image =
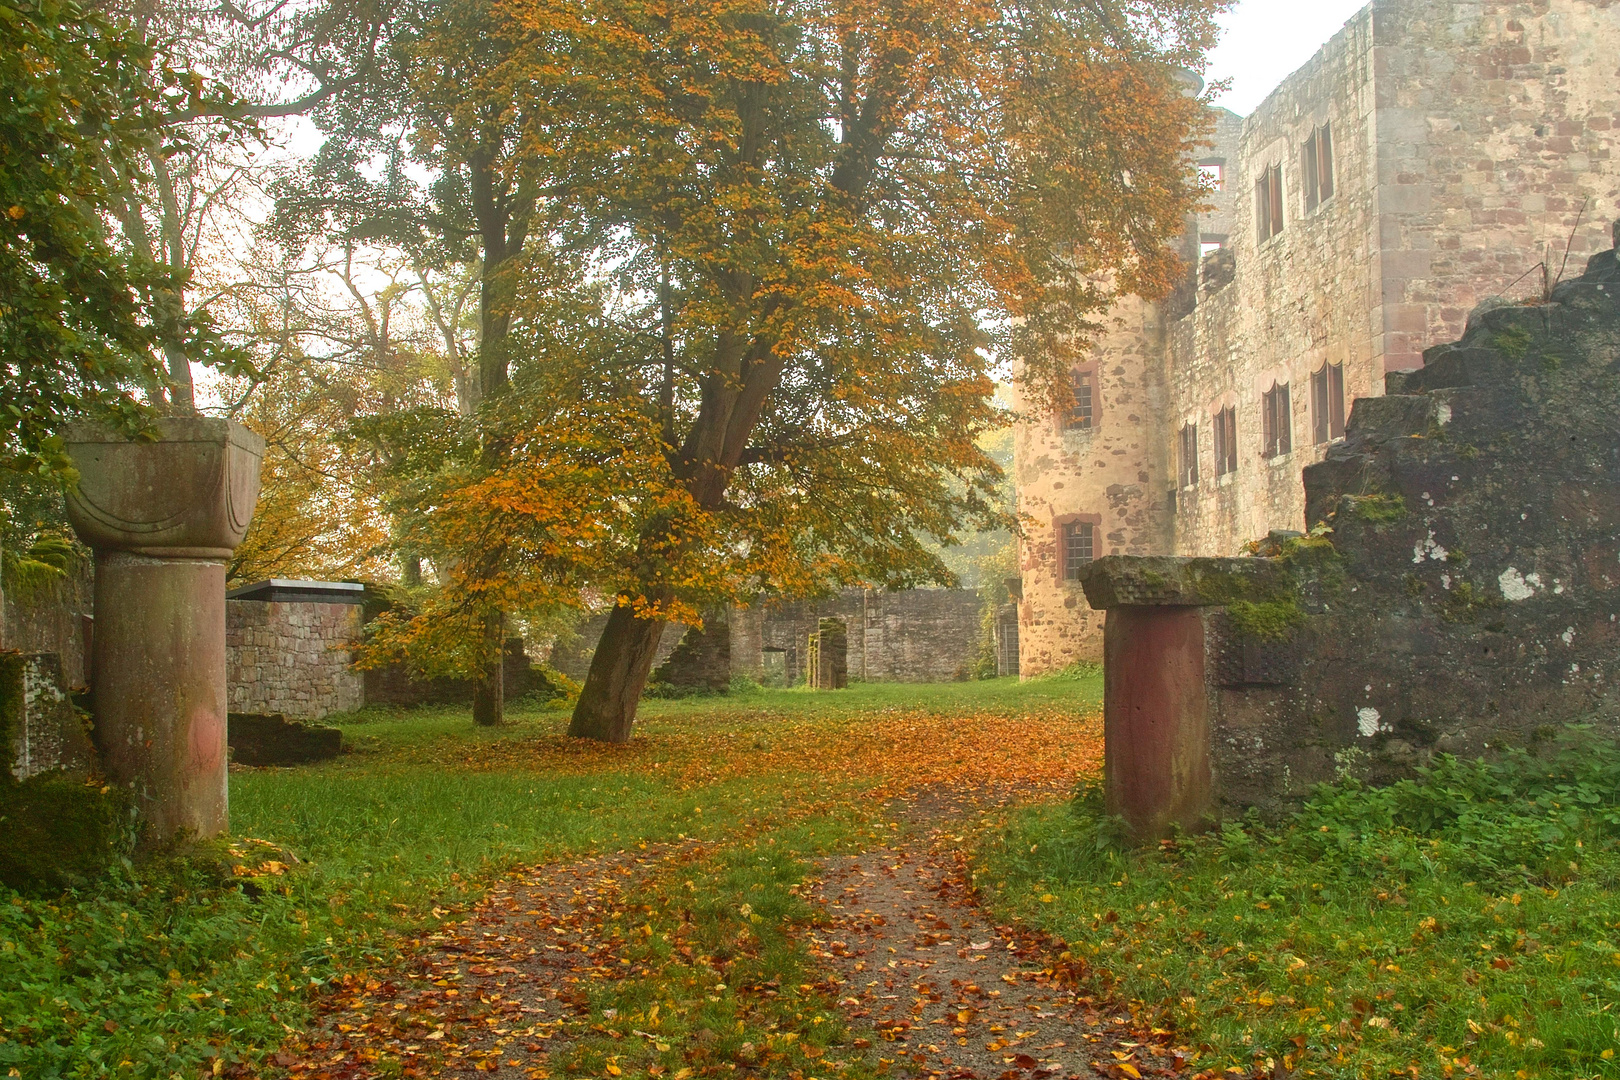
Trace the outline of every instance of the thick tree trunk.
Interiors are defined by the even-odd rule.
[[[664,621],[638,618],[631,608],[620,606],[613,609],[597,647],[569,729],[570,736],[622,744],[629,741],[638,704],[652,670],[664,627]]]
[[[504,684],[503,673],[504,651],[504,618],[499,612],[486,616],[483,647],[491,659],[487,660],[481,677],[474,686],[473,717],[475,724],[482,726],[495,726],[504,722]]]

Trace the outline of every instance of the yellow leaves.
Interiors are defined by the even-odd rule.
[[[27,211],[21,205],[12,205],[7,210],[7,216],[14,221],[19,221],[26,216]]]
[[[1115,1066],[1122,1075],[1132,1078],[1132,1080],[1141,1080],[1142,1075],[1135,1065],[1128,1062],[1119,1062]]]

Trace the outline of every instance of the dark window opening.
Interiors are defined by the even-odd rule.
[[[1070,581],[1080,580],[1084,567],[1094,561],[1094,540],[1095,526],[1088,522],[1071,522],[1063,525],[1061,532],[1063,578]]]
[[[1259,241],[1263,242],[1281,233],[1284,226],[1282,169],[1280,165],[1264,169],[1256,186],[1256,217]]]
[[[1180,481],[1182,487],[1195,486],[1199,481],[1198,428],[1196,424],[1187,424],[1182,427],[1180,435]]]
[[[1090,430],[1094,427],[1095,417],[1094,375],[1090,372],[1077,372],[1074,376],[1072,388],[1073,403],[1065,418],[1064,427],[1065,431],[1075,431]]]
[[[1291,452],[1291,418],[1289,388],[1288,383],[1279,383],[1263,394],[1263,432],[1266,458],[1276,457]]]
[[[1312,403],[1315,443],[1324,444],[1343,437],[1345,426],[1345,411],[1343,366],[1326,364],[1312,375]]]
[[[1332,136],[1330,123],[1314,130],[1306,142],[1302,156],[1302,168],[1307,212],[1313,211],[1333,195],[1334,189]]]
[[[1214,442],[1217,477],[1236,472],[1238,465],[1236,429],[1236,407],[1228,407],[1219,411],[1214,418]]]

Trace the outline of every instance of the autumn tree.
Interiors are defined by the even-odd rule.
[[[540,86],[512,62],[513,37],[499,32],[500,16],[490,0],[452,0],[439,4],[402,5],[388,23],[367,78],[314,112],[327,140],[321,152],[297,180],[281,186],[277,209],[284,231],[339,244],[367,241],[405,252],[418,276],[424,305],[443,336],[463,417],[498,407],[512,384],[514,301],[542,192],[540,163],[523,143]],[[476,652],[482,659],[475,676],[474,719],[485,725],[502,719],[501,651],[507,610],[484,609],[478,648],[455,651],[462,660]],[[504,554],[496,544],[455,558],[457,581],[471,582],[480,572],[499,577]],[[489,424],[479,440],[485,471],[498,471],[508,450],[498,433],[506,422]],[[508,595],[501,589],[462,589],[462,597]],[[474,323],[470,342],[459,333],[462,312]],[[424,186],[412,178],[422,172],[432,178]]]
[[[541,194],[530,231],[551,236],[611,280],[639,322],[620,359],[637,401],[660,432],[670,472],[688,499],[675,513],[648,515],[614,586],[618,597],[572,720],[574,736],[626,741],[665,620],[717,599],[777,588],[801,593],[858,581],[893,586],[950,578],[926,540],[947,540],[966,524],[994,522],[994,467],[974,441],[998,420],[990,403],[993,359],[1019,352],[1029,381],[1055,395],[1094,318],[1122,291],[1154,295],[1167,289],[1179,265],[1170,243],[1198,198],[1188,154],[1200,132],[1202,105],[1181,90],[1172,66],[1199,64],[1223,0],[1045,0],[1008,6],[976,0],[696,0],[680,4],[584,0],[508,0],[482,32],[501,41],[500,61],[465,90],[481,96],[462,108],[518,125],[524,183]]]

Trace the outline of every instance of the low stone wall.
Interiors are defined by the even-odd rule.
[[[356,604],[235,600],[227,602],[227,631],[229,711],[244,713],[279,713],[302,719],[318,719],[332,713],[359,708],[366,700],[363,675],[350,669],[350,647],[361,635],[362,608]]]
[[[850,588],[836,597],[794,602],[763,602],[747,608],[732,607],[727,615],[731,674],[767,682],[776,679],[795,686],[804,681],[808,665],[807,645],[824,618],[839,619],[846,627],[846,671],[850,681],[929,683],[966,680],[979,656],[983,601],[975,590],[922,589],[894,592]],[[548,663],[563,673],[583,682],[608,616],[602,613],[583,622],[570,642],[553,650]],[[687,630],[677,623],[666,627],[655,664],[660,666],[670,659]]]

